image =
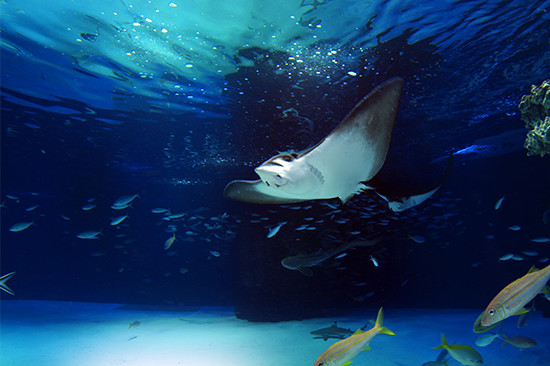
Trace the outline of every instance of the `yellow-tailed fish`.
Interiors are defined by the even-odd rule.
[[[316,366],[346,366],[352,363],[352,359],[362,351],[370,349],[369,344],[372,339],[379,334],[396,335],[390,330],[383,326],[383,309],[380,307],[375,325],[372,329],[364,332],[359,329],[352,335],[332,345],[320,355],[313,365]]]
[[[165,241],[164,245],[164,249],[167,250],[172,246],[176,239],[175,234],[174,232],[173,235]]]
[[[528,311],[523,307],[529,302],[538,294],[543,290],[550,277],[550,265],[539,271],[534,267],[525,275],[511,283],[498,293],[489,304],[482,315],[481,322],[481,326],[486,327],[493,325],[513,315],[519,315]]]
[[[457,344],[449,345],[446,340],[444,334],[442,334],[442,344],[439,346],[433,348],[436,349],[444,349],[448,350],[449,354],[457,361],[463,365],[467,365],[472,366],[479,365],[483,364],[483,360],[481,355],[477,351],[471,347],[466,345],[461,345]]]
[[[9,273],[4,275],[0,277],[0,290],[1,290],[11,295],[15,295],[12,289],[8,287],[9,286],[5,283],[15,274],[15,272],[11,272]]]

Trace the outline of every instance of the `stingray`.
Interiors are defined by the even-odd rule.
[[[252,203],[275,204],[291,203],[312,200],[338,198],[344,203],[354,195],[366,189],[374,189],[367,184],[378,172],[384,164],[388,150],[403,87],[403,79],[393,78],[378,86],[359,102],[337,127],[324,139],[312,148],[300,153],[285,153],[274,156],[254,169],[261,179],[255,180],[234,180],[225,187],[224,196],[231,199]]]

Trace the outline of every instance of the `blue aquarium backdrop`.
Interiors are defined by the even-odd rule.
[[[0,5],[1,166],[0,361],[3,365],[205,365],[282,364],[349,365],[355,347],[346,348],[347,359],[335,359],[328,346],[363,334],[366,344],[379,332],[370,352],[359,352],[354,364],[403,365],[476,365],[478,351],[492,365],[550,365],[550,199],[550,0],[506,0],[240,0],[228,1],[198,0],[134,1],[4,0]],[[498,292],[519,279],[509,296],[520,300],[493,329],[481,318]],[[381,306],[393,337],[387,337],[375,321]],[[81,353],[76,338],[99,343]],[[333,325],[337,333],[309,333]],[[214,342],[213,351],[196,341]],[[30,331],[37,340],[24,345]]]

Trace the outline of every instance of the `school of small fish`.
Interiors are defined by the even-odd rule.
[[[240,220],[234,218],[225,213],[212,214],[208,208],[204,207],[191,211],[173,212],[168,208],[152,207],[147,210],[153,218],[158,218],[160,228],[159,241],[167,256],[173,256],[176,252],[173,245],[178,241],[191,243],[200,241],[208,245],[204,247],[204,259],[221,257],[226,249],[225,243],[233,240],[236,234],[234,229]],[[82,222],[94,212],[110,210],[113,214],[101,221],[94,220],[88,228],[83,227],[79,230],[64,229],[64,233],[70,235],[78,240],[100,243],[109,242],[113,239],[119,242],[113,245],[103,244],[90,247],[89,256],[97,258],[109,258],[113,252],[109,246],[116,251],[126,252],[138,238],[131,238],[131,232],[127,229],[132,227],[129,210],[143,210],[139,202],[141,198],[140,194],[134,193],[113,198],[109,204],[97,197],[89,197],[72,212],[62,212],[57,216],[64,222],[78,221]],[[30,232],[34,226],[39,227],[41,219],[45,214],[40,211],[41,204],[27,204],[30,198],[23,198],[13,195],[6,195],[7,199],[17,204],[25,204],[23,220],[14,223],[8,228],[11,233]],[[172,272],[182,274],[189,272],[191,268],[180,267],[172,271],[164,274],[169,276]],[[32,200],[40,199],[40,194],[31,194]],[[168,238],[161,239],[162,233],[169,233]],[[2,201],[2,209],[8,208],[8,204]],[[117,272],[125,272],[123,263]],[[126,211],[117,215],[118,211]]]
[[[156,220],[159,228],[158,243],[168,256],[172,256],[190,243],[199,242],[204,243],[204,258],[214,260],[224,256],[225,246],[220,243],[232,241],[236,236],[236,229],[239,224],[246,223],[257,229],[267,239],[276,240],[294,235],[307,237],[308,232],[322,233],[323,237],[333,241],[346,240],[350,243],[359,240],[367,240],[373,230],[357,230],[359,222],[373,219],[378,230],[393,231],[410,220],[414,225],[404,226],[406,231],[401,231],[400,240],[418,245],[432,245],[442,239],[437,233],[437,228],[447,226],[451,220],[458,235],[465,231],[465,224],[457,219],[458,214],[451,209],[459,199],[446,197],[444,192],[439,199],[434,199],[431,205],[434,210],[441,209],[441,214],[435,217],[419,214],[422,208],[412,208],[410,212],[397,214],[384,212],[385,208],[361,196],[348,203],[345,211],[337,202],[310,202],[269,208],[265,210],[247,211],[244,216],[238,217],[225,212],[213,214],[205,207],[189,211],[174,211],[167,207],[150,207],[146,209],[152,220]],[[550,264],[542,269],[533,268],[529,273],[513,282],[499,293],[475,322],[473,331],[482,333],[499,326],[498,332],[481,335],[475,342],[476,347],[488,347],[500,339],[503,345],[509,345],[523,350],[538,346],[536,341],[524,335],[509,336],[503,333],[503,323],[505,319],[514,315],[519,316],[518,328],[525,327],[530,316],[535,310],[533,304],[528,310],[524,307],[542,293],[550,300],[550,290],[546,285],[550,276]],[[73,237],[100,242],[108,237],[122,240],[112,247],[117,250],[126,250],[136,239],[128,237],[127,228],[131,226],[130,210],[143,210],[142,197],[138,193],[121,196],[106,204],[94,196],[81,203],[77,210],[58,214],[62,221],[71,222],[75,217],[110,208],[114,214],[104,218],[104,223],[72,232]],[[377,325],[367,333],[359,331],[328,348],[319,358],[315,365],[348,365],[353,357],[366,347],[376,334],[394,334],[382,326],[383,316],[380,309]],[[539,254],[548,252],[550,236],[541,235],[522,238],[524,244],[509,252],[503,251],[496,255],[497,262],[528,262],[547,263],[550,259]],[[443,349],[439,357],[423,365],[448,365],[448,356],[464,365],[480,365],[484,363],[481,354],[470,346],[456,343],[450,345],[442,334],[442,343],[435,349]],[[336,264],[344,262],[356,252],[365,251],[372,267],[383,270],[383,264],[392,259],[378,247],[344,246],[332,250],[337,254],[328,259]],[[40,204],[26,202],[23,216],[9,227],[9,232],[16,233],[40,229]],[[521,224],[511,223],[503,227],[509,234],[496,231],[481,234],[484,240],[493,240],[500,235],[524,235]],[[378,295],[373,291],[368,291],[368,282],[354,282],[357,289],[366,288],[354,296],[355,301],[364,301]],[[506,212],[508,198],[504,195],[494,203],[494,211]],[[109,250],[92,248],[89,255],[99,258],[109,257]],[[5,282],[13,275],[13,271],[2,277],[0,287],[3,291],[14,294]],[[182,275],[192,270],[192,263],[190,267],[179,267],[173,271]],[[6,199],[19,204],[20,198],[10,194]],[[418,221],[430,221],[420,233]],[[403,278],[401,288],[407,284],[409,278]],[[355,345],[354,337],[365,339]],[[130,324],[129,328],[140,325],[137,321]],[[340,265],[334,269],[344,270],[345,266]],[[481,266],[484,262],[475,262],[475,267]],[[272,219],[272,215],[286,220]],[[522,299],[512,304],[511,299]],[[448,241],[441,248],[448,246]]]

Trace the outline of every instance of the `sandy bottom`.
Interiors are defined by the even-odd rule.
[[[4,366],[38,365],[42,366],[175,365],[234,366],[263,366],[300,365],[311,366],[319,355],[336,340],[313,339],[309,331],[329,326],[337,319],[339,327],[355,329],[364,325],[367,320],[375,318],[378,309],[369,309],[360,314],[356,313],[336,319],[316,319],[273,323],[253,323],[237,319],[230,308],[204,307],[187,311],[168,311],[162,309],[127,307],[117,304],[107,304],[31,301],[12,301],[1,301],[0,363]],[[534,313],[527,326],[520,329],[516,327],[516,318],[509,318],[504,325],[504,333],[509,336],[524,335],[537,341],[537,347],[521,351],[510,345],[503,347],[498,339],[492,344],[484,348],[473,345],[479,336],[470,330],[480,310],[437,310],[425,309],[397,310],[389,308],[385,310],[385,326],[395,332],[397,336],[379,335],[371,343],[371,350],[359,354],[354,360],[354,365],[420,365],[437,357],[439,351],[431,348],[440,344],[441,332],[445,333],[448,342],[473,346],[482,354],[486,365],[512,366],[523,365],[550,366],[550,319],[542,318],[541,313]],[[140,324],[128,328],[130,323],[136,321]],[[449,365],[458,365],[458,361],[450,360]]]

